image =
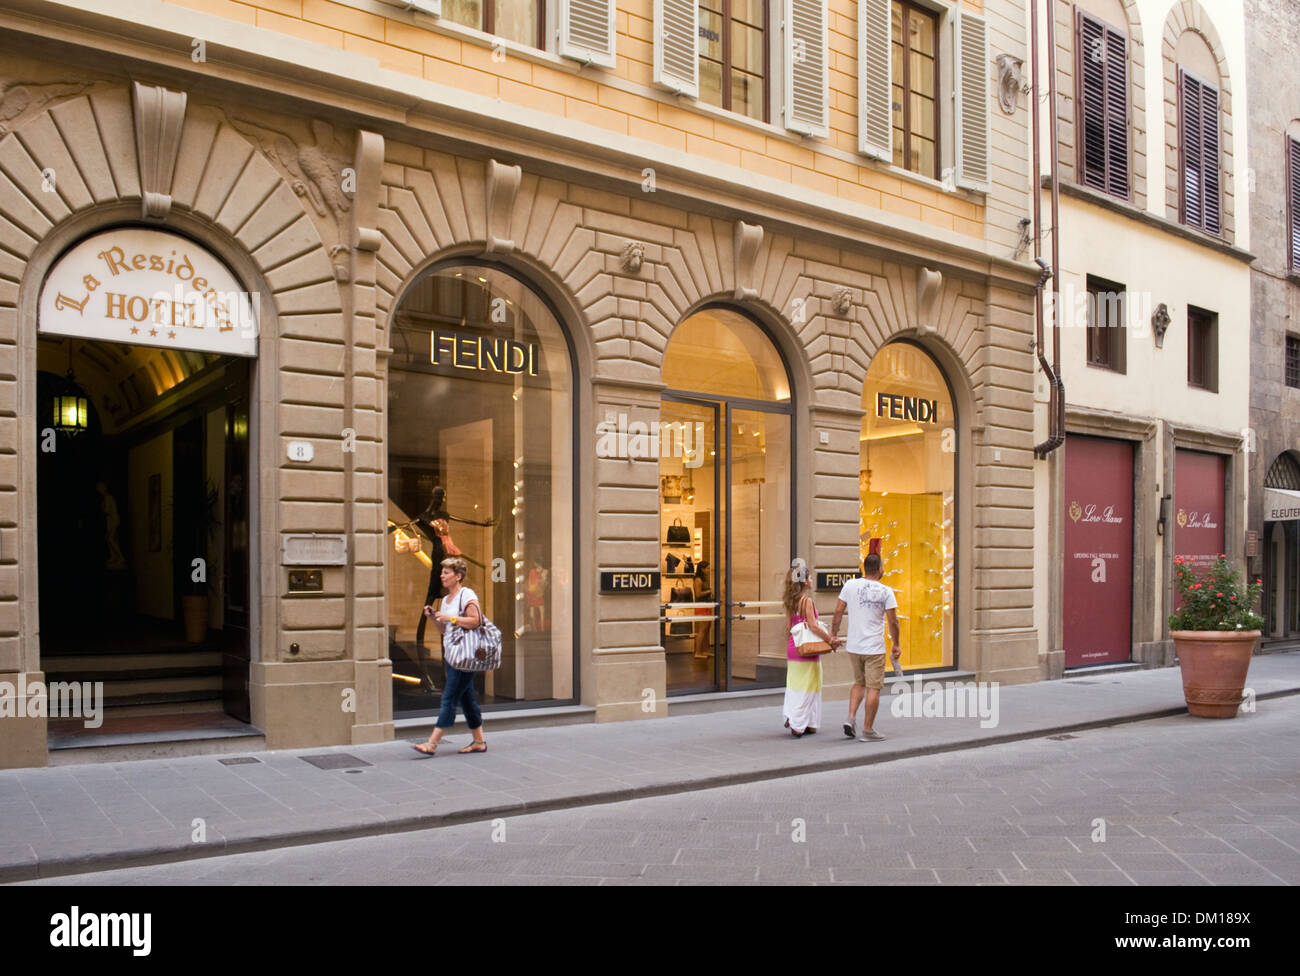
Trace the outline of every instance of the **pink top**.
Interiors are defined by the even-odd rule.
[[[805,657],[798,652],[791,635],[788,639],[787,659],[793,661],[809,661],[820,660],[816,657]],[[793,627],[798,623],[803,622],[807,619],[800,614],[795,614],[790,616],[789,621],[789,626]],[[814,603],[813,608],[814,614],[812,623],[819,622],[819,616]]]

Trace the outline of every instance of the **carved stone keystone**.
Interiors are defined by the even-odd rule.
[[[179,150],[187,101],[186,93],[134,82],[133,88],[134,123],[140,182],[143,197],[142,210],[145,219],[165,220],[170,210],[172,181]]]

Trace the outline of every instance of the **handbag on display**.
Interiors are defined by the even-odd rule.
[[[661,491],[665,503],[670,504],[680,504],[682,493],[682,480],[680,475],[665,475],[661,477]]]
[[[448,522],[443,519],[437,519],[432,522],[432,526],[441,539],[447,556],[459,556],[464,554],[455,544],[450,535]]]
[[[684,568],[684,573],[693,575],[695,571],[693,558],[689,555],[685,557]]]
[[[694,602],[694,591],[692,586],[674,586],[671,591],[670,598],[670,603],[687,603]],[[692,632],[692,624],[688,622],[680,622],[675,618],[668,626],[668,635],[676,637],[685,636],[690,636]]]
[[[665,540],[667,544],[689,546],[691,541],[690,532],[688,528],[683,525],[680,518],[675,518],[673,524],[667,528]]]
[[[458,625],[449,625],[444,638],[444,659],[449,666],[461,671],[474,672],[496,670],[501,666],[502,638],[501,632],[486,616],[480,607],[481,624],[478,628],[468,629]],[[462,606],[457,615],[464,610]],[[463,603],[463,594],[459,602]]]
[[[672,553],[668,553],[665,558],[665,570],[668,575],[672,575],[677,573],[677,568],[681,563],[681,559]]]

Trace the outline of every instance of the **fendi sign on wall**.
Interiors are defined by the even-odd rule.
[[[449,365],[457,368],[511,374],[538,375],[538,346],[534,343],[525,343],[510,339],[471,335],[435,330],[431,332],[430,362],[434,365]]]
[[[60,257],[46,277],[39,302],[38,331],[42,333],[252,357],[256,354],[258,326],[254,299],[217,257],[185,237],[161,230],[132,227],[102,232],[83,240]]]
[[[876,397],[876,416],[892,419],[913,421],[921,423],[936,423],[938,419],[937,400],[904,395],[879,392]]]

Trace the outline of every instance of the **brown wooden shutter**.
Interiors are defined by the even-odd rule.
[[[1290,269],[1294,272],[1300,272],[1300,141],[1288,136],[1287,141],[1288,169],[1288,218]]]
[[[1216,86],[1202,82],[1179,68],[1179,144],[1182,186],[1182,215],[1184,222],[1217,235],[1221,233],[1221,184],[1219,91]]]
[[[1107,191],[1114,195],[1128,200],[1129,194],[1129,129],[1128,116],[1129,96],[1127,36],[1107,27],[1106,32],[1106,71]]]
[[[1204,191],[1203,195],[1204,219],[1203,226],[1206,231],[1218,235],[1221,229],[1221,178],[1219,144],[1219,92],[1217,88],[1201,84],[1202,163]]]
[[[1078,90],[1078,156],[1080,179],[1084,184],[1125,199],[1129,198],[1130,178],[1129,174],[1128,67],[1127,36],[1080,10],[1076,13],[1076,75]]]
[[[1181,161],[1181,197],[1184,222],[1200,227],[1204,220],[1202,204],[1203,194],[1202,180],[1203,164],[1200,84],[1180,68],[1179,75],[1179,110],[1178,114],[1179,146]]]

